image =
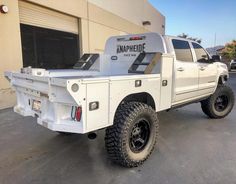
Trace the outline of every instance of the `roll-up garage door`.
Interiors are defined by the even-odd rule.
[[[35,26],[40,27],[57,30],[67,32],[78,34],[78,19],[74,17],[69,16],[46,8],[22,1],[19,1],[19,5],[20,23]]]

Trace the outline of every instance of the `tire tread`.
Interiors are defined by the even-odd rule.
[[[115,115],[114,122],[113,126],[106,128],[105,144],[109,158],[114,162],[126,167],[136,167],[142,164],[150,156],[154,148],[154,146],[152,148],[148,155],[143,159],[138,161],[136,160],[132,160],[128,157],[127,153],[124,152],[124,140],[122,136],[128,134],[128,129],[129,125],[131,122],[132,117],[135,117],[139,112],[144,110],[149,111],[152,115],[154,119],[155,117],[156,122],[155,124],[157,132],[156,131],[155,141],[154,145],[155,145],[157,139],[158,133],[158,119],[156,113],[152,108],[145,104],[137,102],[131,102],[127,103],[124,103],[119,106]]]
[[[229,86],[225,85],[219,85],[216,90],[214,94],[213,94],[208,98],[207,99],[202,101],[201,104],[202,111],[209,117],[213,119],[218,119],[223,118],[229,114],[232,110],[233,108],[230,109],[227,113],[222,116],[217,116],[219,115],[215,114],[212,108],[212,103],[215,103],[213,102],[215,95],[216,95],[222,92],[223,91],[227,90],[229,92],[233,105],[235,100],[234,94],[232,90]]]

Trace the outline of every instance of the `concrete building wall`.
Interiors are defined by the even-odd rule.
[[[27,0],[25,1],[42,7],[57,11],[78,18],[78,22],[81,52],[102,52],[104,48],[106,39],[113,35],[120,35],[128,33],[139,33],[151,31],[163,34],[165,33],[165,17],[158,12],[147,0],[119,0],[121,1],[113,0],[70,0],[66,1],[62,0]],[[18,70],[23,66],[22,55],[20,29],[19,4],[18,0],[0,0],[0,5],[4,4],[8,6],[9,10],[8,14],[0,14],[0,91],[0,109],[12,106],[15,102],[15,98],[14,93],[10,88],[8,81],[4,77],[3,72],[7,70]],[[150,21],[152,25],[146,26],[142,25],[142,21]]]

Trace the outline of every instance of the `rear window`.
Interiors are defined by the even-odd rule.
[[[173,39],[172,42],[175,52],[176,58],[177,60],[187,62],[192,62],[193,60],[192,53],[190,47],[189,42],[186,41]]]

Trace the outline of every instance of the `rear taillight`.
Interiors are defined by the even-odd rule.
[[[78,121],[82,120],[81,119],[82,113],[82,108],[81,107],[77,107],[75,115],[75,119]]]
[[[80,121],[82,116],[82,107],[75,107],[73,106],[71,111],[71,115],[72,119],[76,121]]]

